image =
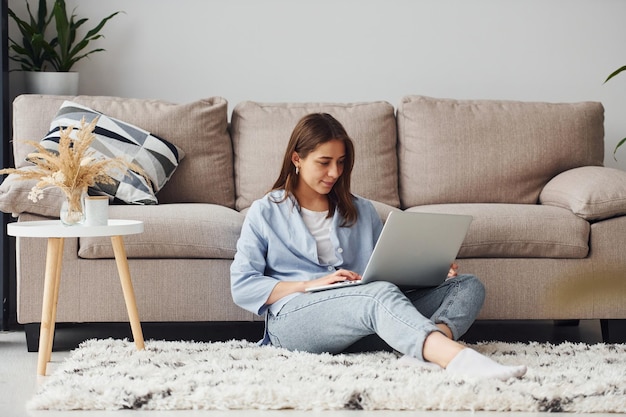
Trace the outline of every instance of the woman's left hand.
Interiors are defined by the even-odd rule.
[[[456,263],[452,263],[447,277],[448,279],[456,277],[458,274],[458,266]]]

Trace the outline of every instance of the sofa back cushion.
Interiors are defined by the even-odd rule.
[[[15,166],[21,167],[29,164],[25,161],[26,155],[33,150],[24,140],[40,141],[50,129],[50,124],[64,101],[69,100],[96,110],[106,115],[140,127],[180,147],[186,155],[174,174],[157,195],[159,203],[179,203],[188,202],[211,203],[234,208],[234,183],[232,175],[232,147],[228,130],[227,101],[219,96],[184,104],[176,104],[158,100],[125,98],[98,96],[53,96],[23,95],[16,98],[13,105],[13,139]]]
[[[342,124],[354,142],[356,155],[352,178],[352,191],[357,194],[395,207],[399,206],[397,179],[396,126],[393,106],[386,102],[352,103],[341,104],[321,103],[286,103],[272,104],[247,101],[238,104],[233,111],[231,123],[231,130],[234,152],[236,199],[236,210],[242,210],[250,206],[253,201],[263,196],[271,187],[278,176],[285,151],[293,129],[299,120],[309,113],[324,112],[331,114]]]
[[[565,103],[516,102],[512,101],[438,99],[419,96],[408,96],[402,99],[397,111],[398,133],[399,189],[402,208],[428,204],[451,203],[518,203],[535,204],[544,185],[556,175],[571,168],[602,165],[604,154],[604,110],[602,104],[597,102]]]

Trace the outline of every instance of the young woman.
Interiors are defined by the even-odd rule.
[[[293,131],[285,154],[281,171],[271,191],[250,207],[243,225],[231,271],[231,292],[236,304],[258,315],[266,315],[266,328],[263,343],[294,350],[339,353],[366,335],[376,334],[394,349],[404,354],[403,361],[444,369],[451,373],[503,379],[522,376],[526,371],[526,366],[504,366],[457,342],[474,321],[484,301],[484,286],[474,275],[458,275],[453,264],[448,279],[438,287],[403,292],[395,285],[382,281],[357,286],[310,293],[304,293],[307,287],[359,279],[372,252],[382,228],[382,223],[372,203],[351,193],[350,184],[354,160],[353,143],[340,123],[329,114],[315,113],[302,118]]]

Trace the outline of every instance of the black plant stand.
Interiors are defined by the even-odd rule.
[[[2,69],[0,83],[0,162],[3,168],[8,167],[10,163],[9,114],[8,53],[8,0],[0,0],[0,34],[2,51],[0,60]],[[10,260],[9,239],[6,233],[6,225],[9,220],[9,214],[0,214],[2,231],[0,235],[0,273],[2,276],[0,288],[0,299],[2,306],[0,313],[0,330],[7,330],[9,326],[9,319],[11,315],[10,275]]]

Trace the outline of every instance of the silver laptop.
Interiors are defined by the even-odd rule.
[[[432,287],[440,284],[446,280],[451,265],[455,259],[472,221],[472,216],[467,215],[413,212],[390,212],[361,279],[357,281],[343,281],[332,284],[309,288],[305,291],[310,292],[363,284],[375,281],[389,281],[403,289]]]

